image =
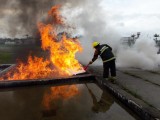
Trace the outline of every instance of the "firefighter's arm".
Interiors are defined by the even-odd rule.
[[[96,49],[93,57],[92,59],[93,60],[88,63],[91,64],[98,58],[98,51]]]

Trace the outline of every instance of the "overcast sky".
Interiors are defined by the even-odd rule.
[[[152,32],[153,33],[155,32],[160,33],[160,0],[104,0],[102,4],[102,5],[106,12],[107,19],[109,19],[109,24],[115,28],[119,32],[123,35],[138,31],[148,33]]]
[[[156,33],[160,34],[160,0],[101,0],[101,5],[105,12],[105,13],[102,19],[106,19],[107,23],[108,24],[116,30],[120,35],[125,36],[139,31],[143,33]],[[0,36],[5,36],[7,35],[7,31],[11,28],[9,27],[8,27],[6,19],[9,16],[15,15],[12,13],[16,13],[16,9],[9,9],[5,7],[2,5],[0,5]]]

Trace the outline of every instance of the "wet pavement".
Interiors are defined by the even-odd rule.
[[[66,96],[64,96],[57,99],[56,98],[51,99],[49,106],[46,107],[46,99],[45,102],[44,103],[45,96],[46,94],[50,95],[54,95],[49,93],[53,92],[54,93],[57,88],[57,87],[52,87],[48,86],[44,87],[37,87],[19,88],[10,90],[6,90],[0,91],[0,119],[3,120],[54,120],[107,120],[133,120],[137,119],[134,114],[130,113],[128,113],[127,109],[122,108],[120,104],[116,102],[112,96],[106,91],[100,89],[96,84],[92,83],[89,84],[82,84],[76,85],[78,88],[78,93],[68,98],[62,98]],[[55,89],[51,91],[49,91],[53,88]]]
[[[138,77],[153,84],[160,86],[160,74],[158,70],[156,71],[149,71],[140,69],[132,68],[119,68],[118,70],[122,72],[133,76],[138,78]]]
[[[130,94],[137,98],[141,100],[146,104],[150,106],[150,107],[155,109],[160,113],[160,93],[160,75],[159,71],[149,71],[140,69],[132,68],[117,68],[117,80],[116,85],[117,85]],[[103,67],[101,66],[94,66],[90,67],[91,71],[97,75],[102,76],[103,71]]]
[[[131,91],[138,96],[145,102],[151,106],[152,106],[160,111],[160,93],[160,74],[156,73],[154,73],[144,70],[132,68],[129,69],[119,68],[117,74],[118,72],[118,84],[122,86]]]

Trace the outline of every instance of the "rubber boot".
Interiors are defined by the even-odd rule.
[[[116,77],[111,77],[110,80],[114,85],[116,81]]]

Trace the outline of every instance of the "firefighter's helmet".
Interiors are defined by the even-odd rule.
[[[93,48],[94,48],[99,45],[101,44],[98,42],[93,42],[92,44]]]

